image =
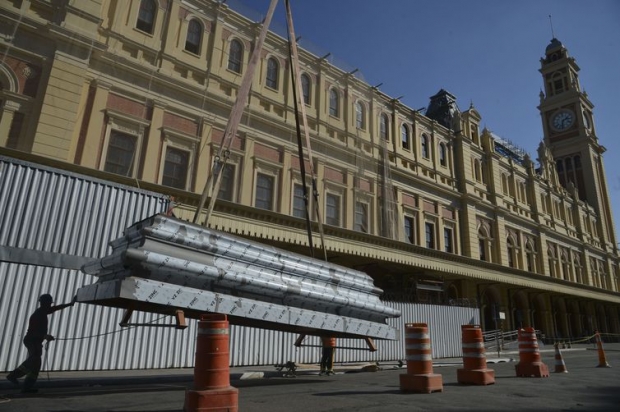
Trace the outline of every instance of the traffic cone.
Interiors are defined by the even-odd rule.
[[[557,343],[553,346],[555,346],[555,373],[568,373],[568,371],[564,362],[558,343]]]
[[[518,331],[519,353],[520,362],[515,367],[517,377],[549,377],[549,373],[547,365],[542,363],[534,328],[529,327]]]
[[[607,363],[605,352],[603,348],[603,344],[598,331],[595,333],[598,352],[599,363],[596,367],[601,367],[610,368],[611,366]]]
[[[427,324],[423,323],[407,323],[405,327],[406,359],[407,363],[407,373],[399,375],[401,391],[406,392],[430,393],[436,391],[443,392],[443,387],[442,374],[433,374],[430,339]]]

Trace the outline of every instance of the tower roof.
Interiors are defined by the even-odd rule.
[[[546,53],[548,53],[557,50],[555,49],[559,49],[564,48],[563,44],[558,39],[554,37],[546,48]]]

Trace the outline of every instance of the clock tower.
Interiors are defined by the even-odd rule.
[[[593,117],[593,105],[581,87],[578,76],[579,68],[574,58],[569,56],[566,48],[558,39],[553,38],[545,51],[545,57],[541,58],[541,72],[545,88],[540,94],[540,104],[538,108],[541,115],[544,134],[544,143],[549,149],[555,161],[558,178],[561,185],[571,192],[576,191],[579,199],[593,207],[598,216],[598,233],[609,250],[616,250],[617,246],[611,207],[602,155],[606,149],[599,144]]]

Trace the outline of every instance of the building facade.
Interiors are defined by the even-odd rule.
[[[619,256],[602,155],[605,149],[598,141],[591,102],[580,87],[577,64],[557,38],[551,41],[540,63],[544,86],[539,105],[544,135],[535,159],[480,125],[482,118],[473,105],[461,112],[453,95],[443,89],[431,98],[425,113],[408,107],[322,57],[300,49],[302,96],[307,114],[328,260],[367,272],[384,291],[384,300],[479,307],[483,327],[488,330],[532,326],[555,338],[584,336],[594,331],[620,333],[620,307]],[[176,198],[175,215],[191,220],[221,144],[229,115],[261,26],[221,2],[205,0],[86,0],[72,3],[35,0],[13,0],[0,3],[0,85],[0,150],[1,154],[66,168],[128,185],[148,186]],[[301,170],[298,149],[287,40],[270,31],[263,48],[238,133],[233,140],[210,226],[300,253],[311,254],[306,229]]]

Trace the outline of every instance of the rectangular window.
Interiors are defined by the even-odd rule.
[[[166,153],[163,175],[162,182],[163,185],[180,189],[185,190],[186,186],[188,170],[189,156],[188,152],[168,147]]]
[[[405,216],[404,219],[404,229],[405,235],[409,242],[413,244],[415,244],[415,231],[414,220],[413,218],[409,216]]]
[[[450,253],[454,253],[453,238],[453,236],[452,229],[448,228],[444,228],[444,251]]]
[[[255,207],[258,208],[268,210],[273,210],[274,182],[275,180],[273,176],[258,173],[257,176],[256,190]]]
[[[218,195],[218,199],[229,201],[234,201],[235,165],[231,164],[226,164],[220,173],[221,173],[220,179],[221,181],[219,190]]]
[[[356,202],[355,213],[355,219],[354,230],[359,231],[364,233],[368,233],[368,211],[367,213],[368,206],[366,203]]]
[[[336,226],[340,226],[340,197],[329,193],[326,196],[326,223],[330,225]]]
[[[113,173],[124,176],[132,176],[133,164],[136,146],[136,137],[113,130],[110,132],[110,137],[104,170]]]
[[[486,248],[484,239],[479,239],[479,250],[480,260],[482,261],[486,261]]]
[[[293,201],[293,217],[306,218],[306,208],[304,199],[304,195],[303,186],[299,184],[294,184]]]
[[[435,247],[435,239],[434,228],[434,224],[426,222],[425,225],[426,247],[430,249],[434,249]]]

